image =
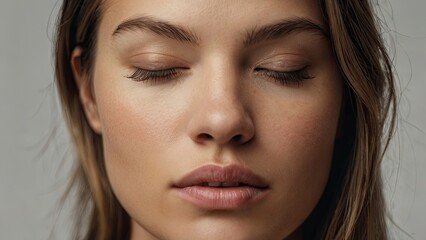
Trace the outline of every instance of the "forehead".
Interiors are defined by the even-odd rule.
[[[101,37],[107,37],[113,34],[117,27],[126,20],[143,16],[154,17],[157,19],[182,26],[191,30],[203,39],[222,36],[233,36],[242,32],[246,29],[252,29],[264,25],[270,24],[278,21],[296,17],[309,19],[325,28],[318,2],[315,0],[261,0],[191,0],[179,1],[173,0],[104,0],[103,13],[99,31]]]

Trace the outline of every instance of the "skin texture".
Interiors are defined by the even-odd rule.
[[[87,84],[87,77],[77,68],[81,49],[75,49],[72,61],[83,105],[91,127],[103,137],[106,169],[113,191],[132,219],[132,239],[300,239],[300,226],[314,208],[321,196],[328,178],[342,102],[342,83],[328,39],[312,31],[291,32],[276,39],[245,46],[244,39],[249,30],[283,20],[296,17],[306,18],[319,25],[324,25],[319,8],[314,0],[272,0],[268,1],[246,0],[177,1],[171,0],[107,0],[99,30],[96,60],[91,84]],[[269,194],[256,204],[237,210],[210,211],[201,209],[179,198],[171,186],[189,172],[207,164],[244,166],[263,178],[269,185]],[[112,35],[119,24],[129,19],[143,16],[147,16],[182,27],[196,35],[198,44],[176,41],[149,31],[131,30]],[[256,70],[260,67],[284,72],[306,69],[309,78],[297,83],[281,83]],[[159,70],[178,67],[178,74],[170,79],[139,81],[129,78],[138,68]]]

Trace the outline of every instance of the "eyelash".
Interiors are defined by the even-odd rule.
[[[148,80],[156,82],[159,81],[165,81],[173,79],[179,76],[181,74],[180,73],[177,68],[173,68],[157,70],[148,70],[140,68],[139,68],[131,75],[126,77],[137,81],[148,81]]]
[[[305,79],[306,80],[314,78],[309,74],[307,70],[307,66],[304,67],[298,70],[290,71],[276,71],[263,68],[257,68],[254,70],[258,73],[261,73],[267,77],[281,84],[285,85],[298,87],[302,85]]]
[[[308,72],[305,66],[304,68],[298,70],[286,72],[284,71],[276,71],[264,68],[255,68],[254,70],[257,74],[261,74],[281,84],[290,86],[294,86],[298,87],[302,84],[304,80],[311,79],[313,78]],[[153,81],[153,83],[160,81],[165,81],[174,79],[180,76],[181,72],[178,70],[182,70],[184,68],[173,68],[158,70],[149,70],[138,68],[133,74],[126,77],[138,81]]]

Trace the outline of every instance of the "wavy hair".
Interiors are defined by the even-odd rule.
[[[343,136],[336,143],[330,176],[325,190],[318,204],[303,225],[303,235],[305,239],[318,239],[333,240],[337,239],[352,240],[365,239],[370,240],[387,239],[386,212],[380,167],[384,154],[395,128],[396,116],[396,97],[392,63],[387,53],[380,31],[381,27],[371,2],[366,0],[318,0],[329,32],[333,51],[338,63],[345,88],[345,107],[341,114]],[[112,191],[106,174],[103,153],[102,137],[94,132],[89,125],[79,98],[79,91],[72,73],[71,62],[72,51],[77,47],[82,47],[81,68],[90,83],[96,55],[97,34],[103,11],[103,0],[64,0],[57,22],[55,45],[55,69],[56,81],[64,114],[77,154],[76,166],[71,178],[67,194],[75,190],[77,194],[74,231],[74,240],[97,240],[130,239],[130,217],[121,206]]]

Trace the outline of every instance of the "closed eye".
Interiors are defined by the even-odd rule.
[[[254,70],[256,74],[260,74],[281,84],[289,86],[293,86],[298,87],[306,80],[314,78],[308,73],[307,67],[300,68],[302,69],[291,71],[279,71],[263,68],[255,68]]]
[[[149,70],[140,68],[136,68],[138,69],[132,74],[126,77],[133,80],[138,81],[156,81],[171,80],[175,79],[180,76],[181,73],[182,72],[178,70],[183,70],[187,68],[173,68],[154,70]]]

